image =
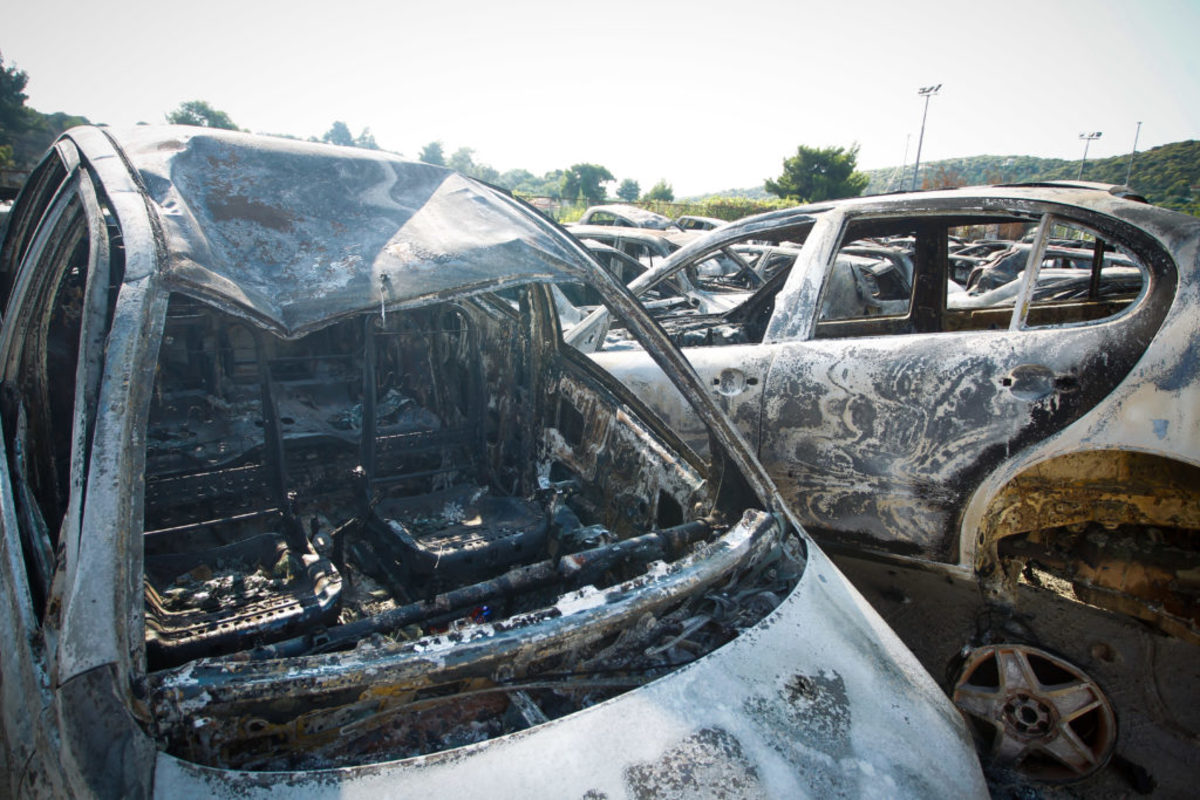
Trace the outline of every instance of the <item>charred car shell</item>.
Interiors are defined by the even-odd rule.
[[[928,677],[797,526],[729,422],[703,393],[686,363],[625,290],[571,239],[519,202],[452,172],[383,154],[189,128],[111,132],[87,127],[65,133],[18,198],[0,258],[3,460],[0,488],[4,736],[11,788],[21,796],[357,796],[454,790],[462,796],[641,796],[703,785],[741,796],[984,794],[962,724]],[[561,343],[549,285],[559,281],[589,284],[656,357],[711,426],[711,459],[701,459],[617,384]]]
[[[655,230],[685,230],[677,222],[661,214],[636,206],[625,204],[594,205],[585,210],[577,224],[584,226],[609,226],[650,229]]]
[[[1175,491],[1197,460],[1198,445],[1192,431],[1190,395],[1196,383],[1186,343],[1194,336],[1185,310],[1192,302],[1197,223],[1195,219],[1121,198],[1101,187],[981,187],[909,196],[862,198],[819,208],[803,208],[741,220],[694,243],[632,282],[634,292],[644,291],[713,251],[749,238],[803,240],[804,248],[789,277],[753,303],[722,315],[685,314],[660,320],[677,341],[722,347],[690,346],[685,353],[735,420],[806,524],[830,537],[961,566],[986,568],[987,549],[1030,521],[978,538],[976,511],[998,500],[993,481],[1073,449],[1126,475],[1135,450],[1164,459],[1161,489]],[[948,292],[947,230],[1019,222],[1047,239],[1054,228],[1069,227],[1097,243],[1094,270],[1071,270],[1066,291],[1056,289],[1067,270],[1050,269],[1039,279],[1045,243],[1027,249],[1029,265],[1011,292],[967,296]],[[860,236],[917,228],[916,278],[899,282],[902,298],[861,297],[883,287],[845,279],[849,257],[865,258]],[[594,358],[623,379],[699,445],[685,411],[657,390],[645,353],[599,353]],[[1126,508],[1126,517],[1169,527],[1192,528],[1193,493],[1176,511]],[[1137,411],[1123,398],[1141,384],[1160,387],[1178,400]],[[585,345],[601,311],[567,333],[569,341]],[[1145,370],[1153,363],[1173,378],[1151,378]],[[858,300],[829,303],[834,288]],[[1125,267],[1110,267],[1113,249],[1121,252]],[[1133,419],[1151,412],[1156,422],[1140,426]],[[722,326],[737,327],[738,336],[715,335]],[[1106,489],[1097,508],[1113,508]],[[1079,520],[1064,509],[1050,518]]]
[[[979,649],[966,663],[1006,677],[985,702],[970,698],[971,668],[963,668],[954,690],[962,708],[987,730],[986,751],[1033,777],[1083,778],[1102,768],[1117,739],[1110,705],[1101,695],[1089,704],[1091,738],[1014,721],[1015,694],[1039,695],[1034,666],[1060,663],[1020,644],[1023,634],[1002,624],[1021,615],[1022,586],[1056,586],[1062,597],[1129,615],[1193,643],[1200,641],[1200,425],[1200,377],[1195,356],[1200,220],[1129,199],[1121,186],[1060,185],[981,187],[851,200],[742,219],[686,247],[630,284],[640,293],[720,249],[748,240],[805,242],[792,273],[726,314],[660,316],[660,321],[746,437],[804,524],[819,540],[851,558],[865,554],[901,569],[932,570],[983,588],[991,620],[946,647],[951,653],[1003,641],[995,650]],[[643,353],[615,350],[594,357],[667,418],[689,440],[702,447],[702,431]],[[1024,259],[1001,288],[971,293],[954,284],[956,236],[991,243],[999,238]],[[872,266],[869,247],[907,253],[912,280],[884,282],[883,260]],[[568,340],[588,350],[605,341],[603,311],[568,331]],[[1055,666],[1058,679],[1083,688],[1090,681],[1078,666],[1070,679]],[[1071,719],[1080,708],[1056,708],[1046,719]],[[925,662],[932,671],[955,669],[950,662]],[[1044,697],[1035,703],[1039,713],[1056,705]],[[1086,633],[1075,637],[1085,655]],[[924,634],[909,630],[914,647]]]

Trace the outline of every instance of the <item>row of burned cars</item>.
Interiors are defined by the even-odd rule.
[[[306,797],[987,797],[980,760],[1043,782],[1086,779],[1120,752],[1119,710],[1082,665],[987,625],[960,642],[954,675],[935,680],[821,548],[969,582],[999,619],[1019,614],[1022,582],[1039,577],[1162,636],[1194,645],[1200,513],[1200,361],[1195,356],[1198,222],[1097,185],[994,187],[857,199],[774,212],[698,232],[648,229],[602,214],[566,231],[515,198],[449,170],[380,153],[200,128],[72,129],[53,146],[12,207],[0,255],[0,563],[4,572],[0,671],[5,773],[15,796]]]

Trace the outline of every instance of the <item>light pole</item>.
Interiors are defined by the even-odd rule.
[[[942,84],[932,86],[923,87],[918,90],[918,95],[925,98],[924,108],[916,158],[914,164],[914,176],[912,186],[914,192],[917,188],[920,158],[923,142],[923,137],[930,98],[938,93]]]
[[[1096,131],[1096,132],[1079,133],[1079,138],[1085,141],[1083,156],[1078,173],[1077,180],[1081,180],[1083,175],[1084,169],[1086,162],[1088,150],[1090,142],[1101,137],[1103,132]]]
[[[1131,174],[1138,141],[1140,134],[1140,129],[1142,125],[1142,121],[1138,121],[1132,150],[1130,155],[1125,182],[1126,186],[1130,185]]]
[[[911,132],[906,135],[906,144],[902,164],[898,171],[894,171],[889,181],[887,191],[891,191],[896,182],[898,176],[902,192],[902,187],[904,180],[904,174],[907,163],[907,155],[909,148],[911,137]]]

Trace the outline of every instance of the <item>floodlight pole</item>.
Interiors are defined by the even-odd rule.
[[[1131,175],[1139,137],[1140,137],[1140,129],[1142,125],[1142,121],[1138,121],[1132,150],[1130,155],[1127,169],[1127,173],[1125,181],[1125,185],[1130,185]]]
[[[918,95],[924,97],[925,101],[916,157],[914,164],[914,176],[912,184],[912,190],[915,191],[917,187],[920,159],[923,142],[923,138],[929,103],[931,96],[936,95],[941,88],[942,84],[931,86],[923,87],[918,90]]]
[[[1077,180],[1081,180],[1083,175],[1084,169],[1086,162],[1090,142],[1101,137],[1103,132],[1098,131],[1094,132],[1080,133],[1079,138],[1085,141],[1083,156],[1078,173]]]
[[[907,162],[907,156],[909,149],[911,137],[911,132],[906,135],[906,144],[902,164],[898,171],[894,171],[891,176],[887,187],[887,191],[891,191],[892,187],[896,183],[898,174],[900,185],[902,190],[904,179],[903,175],[906,170]]]

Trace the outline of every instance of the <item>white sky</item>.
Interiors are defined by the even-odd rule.
[[[447,155],[463,145],[475,149],[475,159],[501,170],[524,168],[538,174],[580,162],[602,163],[619,179],[637,179],[644,191],[664,177],[680,196],[762,184],[798,146],[860,146],[859,168],[891,167],[914,158],[923,109],[918,87],[943,83],[930,105],[921,161],[982,154],[1080,158],[1080,132],[1103,131],[1089,149],[1089,159],[1129,153],[1138,120],[1143,121],[1138,150],[1200,136],[1200,3],[1196,0],[1009,0],[1003,3],[939,3],[932,0],[608,0],[583,4],[554,0],[288,1],[0,0],[0,54],[29,74],[28,103],[42,112],[66,111],[115,126],[158,121],[185,100],[204,99],[249,130],[319,137],[336,120],[344,120],[355,134],[368,125],[380,145],[415,158],[423,144],[441,139]]]

